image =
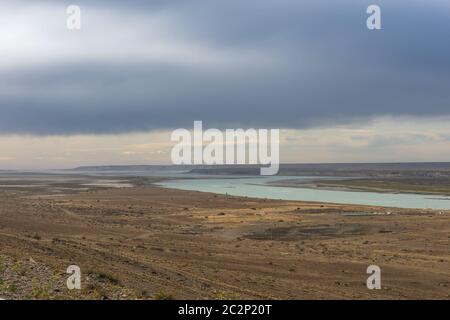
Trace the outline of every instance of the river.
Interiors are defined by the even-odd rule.
[[[327,179],[327,177],[299,177],[274,176],[270,177],[241,177],[237,178],[223,177],[218,178],[216,177],[168,180],[157,184],[169,188],[226,194],[237,196],[245,196],[249,197],[288,200],[311,201],[316,202],[333,203],[377,206],[445,210],[450,210],[450,197],[434,195],[413,194],[401,193],[385,193],[354,191],[329,190],[313,188],[283,187],[270,185],[266,183],[292,179],[308,181],[322,179]]]

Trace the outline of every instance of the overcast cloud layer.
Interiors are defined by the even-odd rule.
[[[450,114],[450,5],[444,0],[414,1],[399,0],[395,1],[240,0],[72,1],[16,1],[2,2],[0,13],[0,133],[61,134],[96,133],[117,133],[192,126],[193,120],[203,120],[208,127],[259,127],[302,128],[365,120],[381,115],[441,116]],[[374,2],[382,7],[382,31],[369,31],[366,27],[366,7]],[[66,30],[66,8],[67,4],[79,4],[82,10],[82,31]]]

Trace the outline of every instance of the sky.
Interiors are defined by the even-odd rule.
[[[45,1],[1,0],[0,21],[0,169],[64,168],[82,165],[117,164],[170,164],[170,132],[177,128],[192,128],[194,120],[202,120],[205,126],[212,128],[281,128],[281,161],[286,162],[365,162],[450,161],[450,145],[450,2],[442,0],[369,0],[244,0],[175,0],[131,1],[97,0]],[[81,7],[81,30],[68,30],[66,7],[72,3]],[[367,7],[372,4],[380,5],[382,30],[367,30]]]

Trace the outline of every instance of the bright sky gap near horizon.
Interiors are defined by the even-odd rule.
[[[2,1],[0,15],[0,169],[35,169],[76,167],[80,165],[123,164],[170,164],[170,131],[179,127],[191,129],[194,120],[202,120],[205,126],[217,128],[281,128],[281,162],[367,162],[450,161],[450,2],[442,0],[354,1],[272,0],[237,0],[71,1]],[[74,32],[66,29],[66,7],[75,3],[82,8],[82,30]],[[366,7],[375,3],[382,8],[382,30],[372,31],[366,29]]]

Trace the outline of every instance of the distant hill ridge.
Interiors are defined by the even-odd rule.
[[[155,165],[106,165],[104,166],[101,165],[97,166],[82,166],[71,169],[67,169],[70,171],[140,171],[164,169],[169,169],[173,166],[167,165],[169,166]]]
[[[450,176],[450,162],[442,162],[438,163],[367,163],[311,164],[280,164],[279,175],[303,176],[308,175],[314,176],[318,175],[339,176],[405,176],[436,177],[441,176],[446,177]],[[257,174],[258,167],[235,167],[233,168],[210,168],[194,169],[190,171],[193,173],[202,174],[238,174],[242,175],[251,174]]]
[[[391,176],[450,176],[450,162],[418,162],[414,163],[332,163],[310,164],[281,164],[279,174],[284,175],[328,175],[335,176],[342,175]],[[180,170],[188,171],[191,173],[204,174],[243,175],[254,175],[259,174],[260,165],[213,165],[211,166],[201,165],[114,165],[110,166],[83,166],[72,169],[69,171],[157,171]]]

